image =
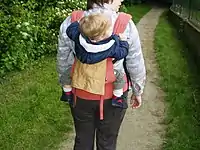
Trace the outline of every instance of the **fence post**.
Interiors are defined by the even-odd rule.
[[[189,0],[189,6],[188,10],[189,8],[189,13],[188,20],[192,19],[191,18],[192,10],[192,2],[193,1]]]

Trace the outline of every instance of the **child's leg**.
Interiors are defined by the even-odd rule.
[[[71,85],[64,85],[63,87],[63,91],[66,92],[71,92],[72,90],[72,89]]]
[[[70,74],[71,72],[71,68],[70,68],[68,69],[67,69],[64,75],[61,79],[62,79],[62,83],[64,83],[64,84],[62,88],[62,92],[63,90],[62,94],[61,99],[60,97],[61,101],[65,101],[71,103],[72,101],[73,96],[71,84],[71,78]]]
[[[124,108],[127,108],[128,107],[126,102],[124,101],[123,96],[123,88],[125,84],[124,75],[126,74],[122,71],[114,70],[115,75],[116,77],[116,81],[114,82],[114,86],[113,95],[112,102],[113,106]]]
[[[123,94],[123,89],[114,89],[113,91],[113,95],[117,97],[121,97]]]
[[[114,88],[113,95],[117,97],[121,97],[123,94],[123,88],[125,84],[124,76],[125,74],[123,71],[119,70],[114,70],[114,73],[116,77],[116,81],[114,83]]]
[[[67,69],[63,74],[60,79],[61,80],[60,83],[61,81],[63,88],[66,84],[67,86],[64,88],[71,88],[69,87],[71,84],[71,67]]]

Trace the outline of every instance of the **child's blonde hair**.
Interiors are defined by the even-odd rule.
[[[108,18],[107,19],[105,15],[101,14],[91,14],[91,15],[83,17],[80,21],[79,24],[79,28],[81,33],[85,36],[92,40],[95,40],[102,36],[106,35],[106,32],[107,34],[109,28],[111,27],[111,23],[109,19]]]

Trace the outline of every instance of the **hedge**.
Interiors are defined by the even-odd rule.
[[[3,0],[0,4],[0,76],[4,75],[9,71],[16,70],[14,69],[22,70],[32,63],[36,60],[46,55],[56,53],[57,36],[58,36],[59,27],[63,20],[70,14],[72,10],[77,9],[85,9],[86,5],[86,0],[61,0],[57,1],[53,0],[42,0],[44,1],[36,0],[26,0],[22,1],[16,0]]]

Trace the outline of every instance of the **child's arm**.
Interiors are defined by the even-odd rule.
[[[125,58],[128,54],[129,45],[128,44],[126,41],[122,41],[116,36],[115,38],[114,36],[115,42],[115,44],[109,49],[105,51],[94,53],[88,52],[84,49],[80,49],[76,54],[77,54],[77,57],[82,63],[91,64],[97,63],[107,58],[116,58],[114,59],[119,60]]]
[[[76,20],[76,22],[71,23],[68,28],[67,27],[66,33],[69,38],[74,41],[80,33],[79,28],[79,24]]]
[[[121,35],[120,38],[120,39],[117,37],[115,37],[115,40],[117,44],[116,45],[116,49],[115,47],[113,54],[112,52],[112,56],[109,57],[111,57],[117,59],[115,60],[119,60],[125,58],[128,54],[129,45],[127,41],[124,40],[127,38],[123,37],[123,39]]]

